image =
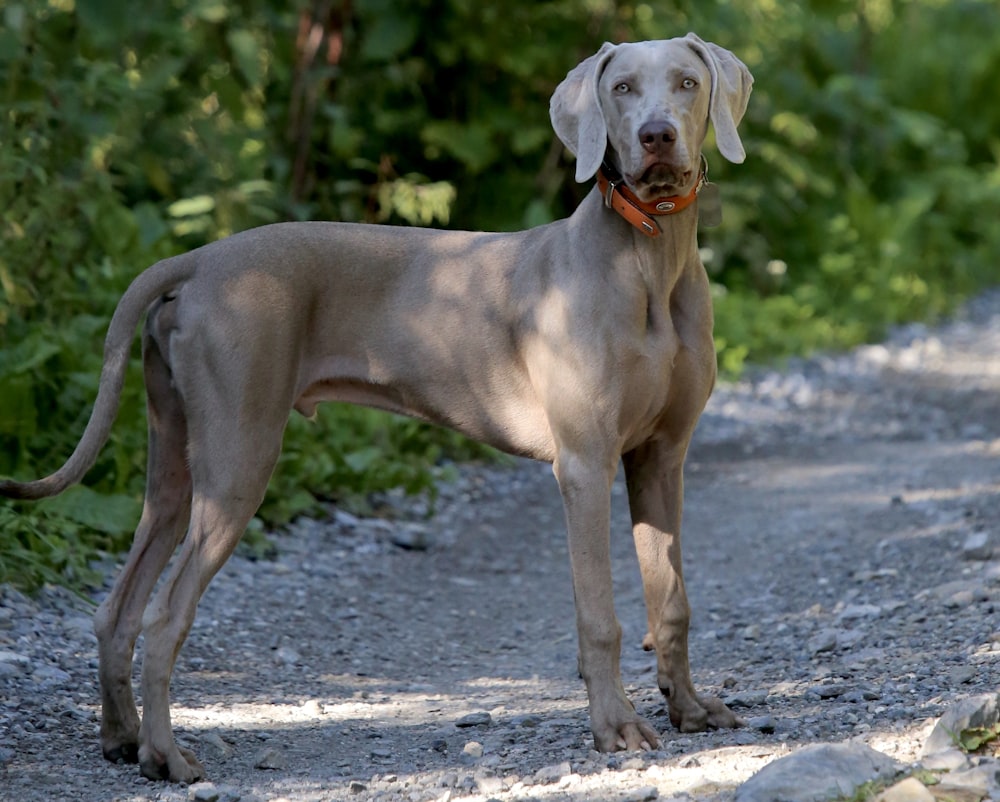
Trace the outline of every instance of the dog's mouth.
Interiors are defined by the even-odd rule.
[[[681,194],[690,189],[693,182],[694,171],[690,169],[680,168],[661,162],[657,162],[650,165],[637,175],[630,176],[628,181],[634,193],[643,201],[649,202],[658,198]]]

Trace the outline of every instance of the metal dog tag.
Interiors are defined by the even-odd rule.
[[[701,188],[698,194],[698,209],[699,225],[706,227],[716,227],[722,223],[722,209],[721,194],[717,184],[706,181]]]

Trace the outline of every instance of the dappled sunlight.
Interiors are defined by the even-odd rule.
[[[302,703],[282,702],[220,702],[203,707],[175,703],[172,709],[176,723],[191,729],[250,729],[262,726],[285,728],[300,725],[318,726],[363,721],[367,724],[394,727],[435,723],[435,719],[455,720],[470,712],[482,709],[484,699],[507,716],[531,712],[544,708],[546,715],[576,712],[585,704],[582,684],[578,695],[566,697],[564,685],[539,679],[479,678],[456,684],[453,693],[442,693],[437,688],[408,692],[375,682],[358,685],[347,699],[326,701],[314,698]],[[239,675],[225,675],[227,681],[237,680]],[[338,676],[338,682],[347,680]]]

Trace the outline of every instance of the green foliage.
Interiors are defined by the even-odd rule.
[[[749,158],[744,165],[728,165],[708,147],[712,177],[723,190],[725,223],[701,236],[715,293],[719,360],[725,373],[737,374],[746,361],[760,362],[868,341],[896,322],[942,315],[968,294],[997,279],[1000,250],[1000,113],[993,78],[1000,69],[999,9],[993,0],[808,0],[797,4],[748,0],[676,1],[666,4],[580,0],[511,3],[506,0],[355,0],[351,3],[196,0],[145,3],[137,15],[121,0],[0,0],[0,474],[30,477],[51,471],[72,451],[95,396],[104,330],[119,295],[138,271],[156,260],[251,226],[282,219],[331,219],[511,230],[569,215],[590,185],[578,185],[548,122],[548,96],[570,67],[608,41],[668,37],[694,30],[740,55],[757,78],[742,132]],[[282,457],[260,515],[277,524],[330,500],[362,506],[371,494],[393,486],[429,494],[446,460],[484,453],[454,435],[372,411],[329,405],[314,422],[291,420]],[[123,548],[142,493],[145,440],[141,367],[136,357],[130,369],[117,426],[83,488],[49,505],[0,505],[0,576],[30,587],[42,581],[86,581],[91,554]],[[250,551],[265,554],[267,541],[256,536]]]
[[[760,29],[753,24],[738,26],[739,36],[726,43],[745,56],[757,80],[744,130],[749,159],[738,167],[712,162],[713,172],[727,197],[725,226],[701,237],[712,257],[706,262],[713,279],[726,288],[716,312],[721,365],[729,372],[738,371],[744,360],[761,361],[871,341],[892,324],[944,315],[975,289],[997,281],[1000,232],[991,222],[1000,210],[1000,109],[988,102],[984,75],[1000,66],[1000,42],[989,32],[1000,20],[1000,6],[979,0],[952,2],[813,2],[794,5],[729,4],[729,11],[768,27],[766,58],[760,47]]]
[[[973,753],[981,750],[988,745],[995,747],[1000,736],[1000,723],[987,727],[970,727],[955,733],[951,733],[955,745],[963,751],[969,753]]]

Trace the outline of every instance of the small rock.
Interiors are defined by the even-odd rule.
[[[992,555],[993,549],[988,532],[974,532],[968,535],[962,546],[962,555],[963,559],[971,561],[986,561],[990,559]]]
[[[214,784],[209,782],[199,782],[188,787],[188,799],[194,802],[217,802],[220,798],[220,793]]]
[[[837,630],[831,629],[824,629],[809,639],[808,644],[809,652],[814,655],[826,652],[832,651],[837,648],[838,642],[838,634]]]
[[[776,728],[776,721],[771,715],[765,715],[749,718],[746,724],[751,728],[767,734],[773,733]]]
[[[284,770],[287,766],[287,760],[280,750],[272,747],[268,747],[261,751],[257,756],[254,763],[255,768],[263,770]]]
[[[975,600],[974,590],[968,589],[955,592],[944,601],[944,607],[951,609],[962,609],[971,606]]]
[[[953,789],[972,792],[980,797],[991,796],[1000,792],[1000,762],[994,759],[986,759],[978,765],[961,771],[951,772],[946,775],[946,786],[942,791]]]
[[[363,783],[356,780],[352,780],[349,785],[349,789],[350,793],[355,794],[362,793],[367,790],[367,786]]]
[[[492,724],[492,717],[490,713],[486,712],[475,712],[464,716],[455,722],[455,726],[461,728],[468,728],[480,726],[488,726]]]
[[[696,768],[701,766],[700,760],[695,756],[691,755],[683,758],[678,764],[680,768]]]
[[[294,649],[290,647],[280,647],[275,652],[275,657],[276,661],[283,665],[289,666],[298,664],[301,660],[301,655]]]
[[[4,650],[0,650],[0,665],[9,669],[8,675],[12,675],[26,672],[32,662],[30,657],[12,651]]]
[[[829,683],[818,687],[814,690],[821,699],[828,699],[841,697],[848,689],[845,683]]]
[[[966,665],[954,668],[948,672],[949,679],[952,684],[957,685],[970,683],[977,679],[980,673],[976,666]]]
[[[732,707],[751,707],[764,704],[768,696],[768,690],[748,690],[744,691],[739,691],[728,696],[724,700],[726,705]]]
[[[968,768],[970,764],[968,756],[964,752],[957,748],[952,748],[929,754],[924,755],[921,760],[921,766],[926,769],[934,771],[958,771]]]
[[[845,606],[839,613],[838,618],[845,621],[866,618],[872,618],[877,617],[881,614],[882,609],[879,605],[871,604],[851,604]]]
[[[482,744],[476,741],[470,741],[465,744],[462,751],[464,755],[476,759],[481,758],[484,753],[484,748]]]
[[[71,674],[57,667],[44,665],[33,671],[31,677],[34,682],[43,685],[53,685],[66,684],[72,680]]]
[[[494,776],[484,776],[475,777],[477,789],[484,795],[489,796],[500,793],[504,790],[502,778]]]
[[[209,755],[215,759],[223,761],[229,759],[233,753],[233,748],[220,736],[217,733],[211,732],[200,736],[200,740]]]
[[[929,791],[925,785],[915,778],[910,777],[892,786],[881,793],[875,798],[875,802],[935,802],[935,796]]]
[[[657,787],[653,786],[646,786],[629,792],[621,798],[622,802],[650,802],[659,798],[659,791]]]
[[[534,773],[534,780],[540,784],[553,783],[572,773],[572,768],[568,760],[561,763],[543,767]]]
[[[430,537],[425,527],[417,524],[401,524],[394,528],[390,537],[392,544],[398,547],[406,550],[421,551],[426,551],[430,545]]]

